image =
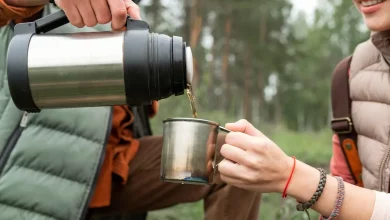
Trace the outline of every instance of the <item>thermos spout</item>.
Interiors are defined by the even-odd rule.
[[[42,109],[49,108],[66,108],[123,105],[140,105],[146,102],[167,98],[173,95],[182,95],[187,87],[192,81],[193,72],[192,53],[190,48],[186,46],[181,37],[172,37],[155,33],[150,33],[148,24],[144,21],[135,20],[128,18],[126,31],[118,32],[105,32],[58,34],[42,34],[66,23],[65,14],[61,11],[31,23],[23,23],[15,26],[15,34],[9,45],[7,61],[8,80],[11,96],[15,104],[19,109],[29,112],[38,112]]]

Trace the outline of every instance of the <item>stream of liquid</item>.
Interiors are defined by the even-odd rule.
[[[188,88],[186,90],[187,95],[190,102],[193,118],[197,118],[198,117],[195,103],[195,99],[193,93],[192,86],[191,84],[187,84]]]

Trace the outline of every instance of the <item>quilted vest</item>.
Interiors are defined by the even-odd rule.
[[[28,114],[28,120],[22,120],[23,113],[16,108],[10,96],[7,82],[6,65],[7,46],[13,34],[10,26],[0,27],[0,220],[12,219],[45,220],[75,220],[84,219],[104,157],[106,143],[111,127],[111,108],[103,107],[67,109],[45,110],[37,114]],[[68,24],[53,31],[61,33],[70,32],[78,32],[110,30],[110,24],[100,25],[95,28],[85,28],[79,29]],[[44,8],[44,16],[59,9],[48,5]]]
[[[381,33],[372,36],[370,40],[360,44],[355,50],[351,63],[350,72],[350,94],[352,101],[352,108],[351,113],[355,128],[358,135],[358,150],[360,159],[363,167],[362,176],[365,188],[381,191],[389,192],[390,168],[390,141],[389,143],[390,132],[390,68],[388,63],[390,56],[388,56],[390,51],[389,37],[389,33]]]

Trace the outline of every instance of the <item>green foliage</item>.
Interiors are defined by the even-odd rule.
[[[335,66],[342,58],[351,54],[357,44],[368,38],[368,31],[357,27],[362,26],[361,16],[350,1],[330,1],[317,9],[314,22],[311,26],[301,25],[304,17],[300,16],[297,20],[300,23],[293,23],[290,28],[293,40],[293,44],[291,44],[289,61],[285,66],[284,72],[279,74],[280,84],[279,90],[283,118],[288,128],[300,131],[305,130],[320,130],[328,126],[329,119],[328,118],[330,107],[330,84],[331,74]],[[307,34],[302,36],[302,32]]]
[[[295,207],[296,203],[295,200],[289,198],[287,199],[282,199],[280,195],[276,194],[264,194],[262,197],[262,202],[260,207],[259,220],[309,220],[305,212],[298,212]],[[199,220],[204,219],[203,205],[203,201],[199,201],[194,203],[182,204],[170,208],[152,212],[149,213],[147,220],[180,220],[184,219],[193,220]],[[311,219],[318,219],[319,215],[311,210],[309,212]]]
[[[171,208],[161,210],[152,212],[150,212],[149,211],[147,220],[184,220],[182,219],[189,220],[199,220],[204,219],[203,205],[203,201],[199,201],[199,202],[183,204],[178,205]]]

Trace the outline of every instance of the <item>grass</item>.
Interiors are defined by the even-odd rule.
[[[331,155],[331,134],[330,130],[316,133],[312,133],[308,132],[300,133],[287,130],[282,127],[263,126],[262,132],[272,139],[288,155],[295,156],[300,160],[313,166],[327,168]],[[291,199],[281,199],[281,194],[263,194],[260,210],[259,219],[272,220],[301,220],[308,219],[304,213],[295,211],[295,200]],[[162,210],[154,211],[149,213],[148,220],[197,220],[204,219],[203,210],[203,201],[191,203],[182,204]],[[176,98],[165,100],[160,103],[160,110],[158,116],[152,120],[152,127],[155,134],[162,134],[162,119],[170,117],[190,117],[189,112],[190,112],[187,100],[180,100]],[[227,116],[222,112],[202,112],[202,118],[220,122],[236,121],[238,119]],[[311,219],[318,219],[318,215],[312,211],[310,211]],[[172,105],[176,108],[171,108]]]

